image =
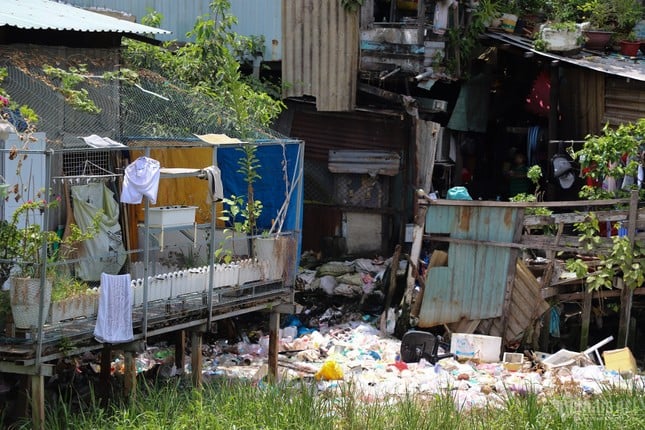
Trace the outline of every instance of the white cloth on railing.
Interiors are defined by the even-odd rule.
[[[204,168],[203,170],[208,180],[209,186],[209,190],[206,200],[208,204],[222,200],[224,197],[223,187],[220,169],[216,166],[211,165],[211,166]]]
[[[138,204],[142,202],[143,196],[146,196],[152,204],[156,203],[158,191],[160,175],[160,162],[154,159],[143,156],[136,159],[126,167],[124,173],[123,185],[120,200],[123,203]]]
[[[132,314],[132,307],[133,295],[131,285],[131,278],[130,274],[118,275],[113,275],[102,273],[99,300],[98,312],[94,335],[98,341],[105,343],[121,343],[133,340]]]

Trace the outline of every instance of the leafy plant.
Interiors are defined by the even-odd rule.
[[[542,52],[546,52],[547,51],[549,47],[549,43],[547,41],[540,37],[538,37],[538,38],[534,40],[533,45],[535,50]]]
[[[483,33],[488,25],[495,19],[501,16],[502,11],[499,3],[494,0],[479,0],[477,7],[472,11],[469,26],[457,26],[449,28],[447,32],[448,42],[450,46],[459,48],[459,58],[447,58],[447,70],[453,75],[459,73],[466,77],[470,74],[470,64],[475,54],[475,51],[481,46],[479,41],[481,33]],[[461,70],[458,70],[458,64]]]
[[[617,181],[635,176],[637,172],[641,155],[645,150],[643,146],[645,137],[645,118],[641,118],[637,122],[622,124],[616,128],[605,125],[600,135],[588,135],[581,149],[575,151],[572,147],[568,148],[569,155],[580,164],[582,173],[598,185],[611,178]],[[600,186],[584,186],[578,195],[584,199],[596,199],[622,197],[627,196],[631,190],[637,187],[635,180],[630,186],[629,181],[623,181],[623,186],[618,186],[615,191],[609,191]]]
[[[611,2],[604,0],[588,0],[578,7],[583,14],[582,19],[590,23],[590,29],[599,30],[611,30],[614,28],[613,15],[613,10]]]
[[[36,200],[29,200],[21,204],[14,212],[11,218],[10,225],[17,230],[17,243],[18,253],[15,264],[19,271],[20,276],[25,277],[40,278],[45,264],[66,257],[65,253],[72,252],[79,243],[93,238],[99,230],[102,211],[98,212],[93,218],[91,227],[84,232],[77,224],[70,224],[70,234],[63,239],[55,231],[43,230],[36,218],[36,213],[41,213],[58,205],[60,198],[49,201],[42,198],[42,191]]]
[[[625,286],[634,289],[642,285],[645,280],[644,270],[642,261],[645,256],[642,246],[636,241],[633,245],[627,236],[612,236],[612,247],[608,255],[599,255],[601,262],[590,275],[586,276],[586,284],[590,291],[613,287],[613,280],[617,273],[620,272]],[[594,251],[601,243],[599,232],[599,223],[595,214],[590,213],[584,221],[574,224],[574,229],[579,235],[579,242],[583,245],[583,249],[588,252]],[[568,260],[566,264],[568,270],[574,271],[579,278],[586,275],[588,271],[587,265],[579,258]]]
[[[264,42],[259,36],[242,36],[231,30],[238,20],[230,13],[230,0],[212,0],[209,6],[209,13],[197,18],[192,30],[187,35],[195,40],[177,48],[175,43],[169,42],[159,47],[128,39],[125,43],[124,57],[126,64],[134,68],[147,68],[167,77],[171,77],[183,83],[197,94],[208,97],[225,110],[226,116],[218,114],[217,121],[230,121],[223,125],[235,135],[244,139],[251,139],[260,128],[269,126],[285,106],[281,100],[270,97],[267,93],[271,91],[268,87],[263,89],[262,85],[254,78],[243,76],[240,72],[240,61],[245,61],[262,50]],[[160,14],[151,13],[147,17],[153,24],[159,24],[162,18]]]
[[[66,271],[58,271],[53,275],[52,286],[52,293],[51,298],[53,302],[55,302],[70,298],[87,294],[97,294],[97,291],[90,288],[86,282],[73,276]]]

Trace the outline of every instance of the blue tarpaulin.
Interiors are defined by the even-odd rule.
[[[258,232],[269,231],[273,220],[277,218],[279,212],[286,198],[287,190],[285,182],[285,175],[291,188],[293,182],[301,173],[300,158],[301,142],[279,144],[258,144],[256,155],[260,165],[258,172],[261,177],[253,184],[255,199],[261,201],[263,205],[263,210],[257,222]],[[230,198],[231,195],[247,197],[247,185],[244,175],[238,171],[240,167],[238,162],[245,155],[239,147],[219,147],[217,154],[218,166],[223,173],[222,179],[225,197]],[[303,190],[301,179],[296,185],[296,189],[291,194],[286,216],[281,232],[294,231],[300,231],[302,226],[302,196]],[[298,255],[300,255],[300,240],[298,246]],[[283,167],[286,160],[286,175]]]

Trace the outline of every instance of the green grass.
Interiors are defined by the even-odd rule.
[[[60,402],[48,408],[45,428],[53,430],[60,429],[171,429],[175,430],[190,429],[280,429],[355,430],[480,429],[484,430],[505,429],[645,429],[645,392],[637,389],[619,391],[609,389],[597,396],[529,394],[497,397],[498,401],[484,407],[461,411],[456,406],[450,393],[415,395],[410,393],[399,399],[386,399],[376,402],[355,395],[351,385],[343,385],[336,391],[318,392],[313,383],[280,384],[274,385],[264,384],[257,386],[243,382],[222,382],[207,384],[200,391],[186,386],[184,382],[177,380],[162,386],[139,385],[137,393],[129,399],[116,401],[107,407],[101,407],[95,398],[82,408],[73,412],[68,404]],[[30,424],[24,422],[22,428],[30,428]]]

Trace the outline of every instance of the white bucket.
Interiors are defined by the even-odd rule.
[[[453,333],[451,339],[450,352],[460,358],[465,358],[477,360],[484,362],[499,362],[501,350],[501,337],[473,334],[457,333]]]

